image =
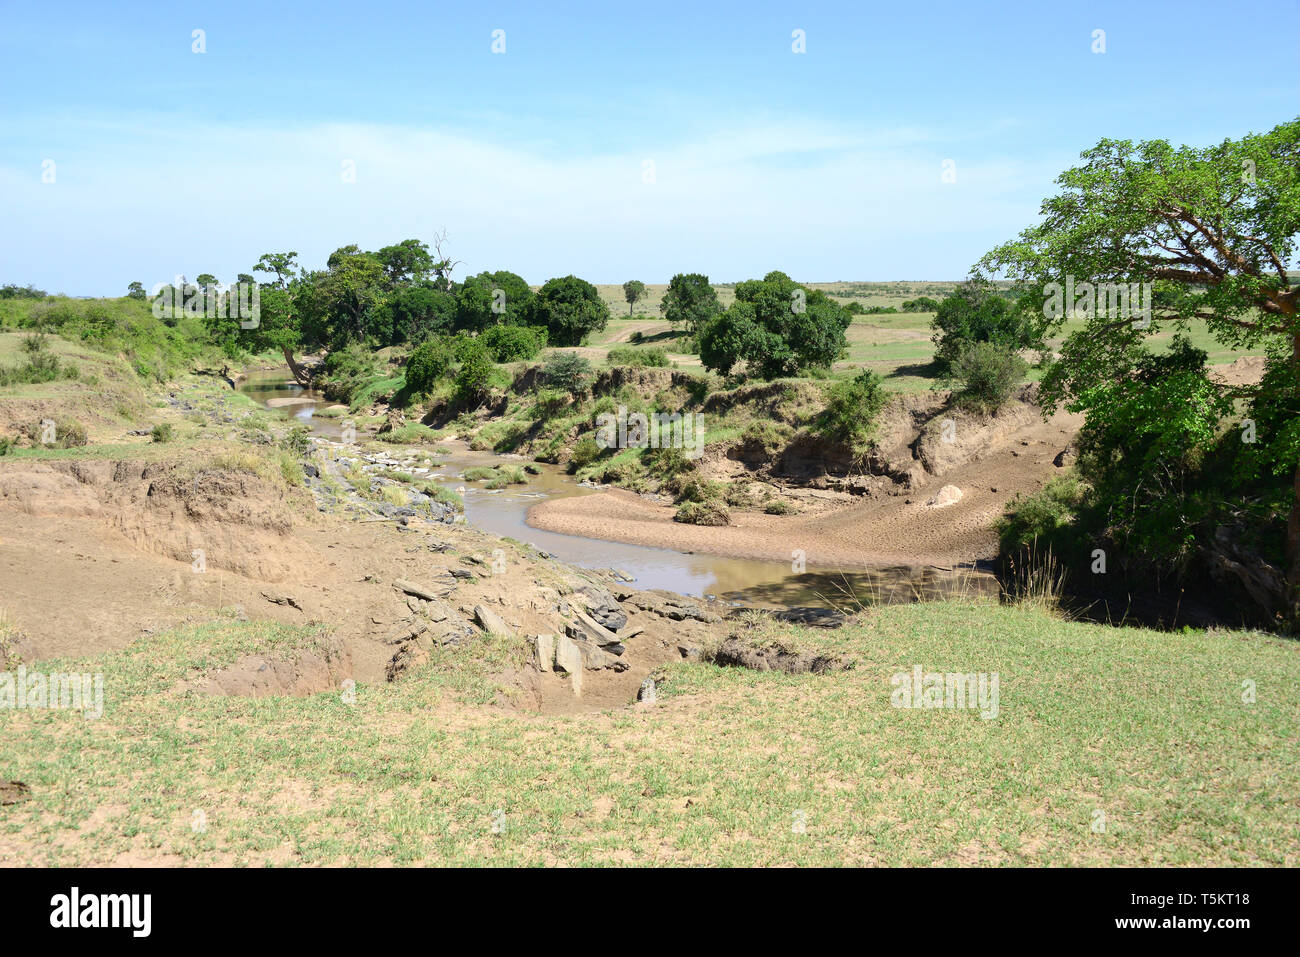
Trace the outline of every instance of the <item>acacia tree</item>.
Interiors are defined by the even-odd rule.
[[[1293,408],[1300,400],[1300,290],[1290,272],[1300,231],[1300,121],[1300,117],[1263,134],[1253,134],[1204,148],[1175,147],[1162,140],[1139,142],[1105,139],[1082,154],[1083,164],[1063,172],[1056,182],[1062,191],[1042,202],[1042,222],[987,254],[976,269],[1015,278],[1026,296],[1042,296],[1048,283],[1079,282],[1084,292],[1066,310],[1082,305],[1083,328],[1067,337],[1041,391],[1049,413],[1058,405],[1104,418],[1116,382],[1141,380],[1140,368],[1149,363],[1145,340],[1165,327],[1184,333],[1192,320],[1200,320],[1222,346],[1270,349],[1269,370],[1262,385],[1241,392],[1249,403],[1275,408],[1280,397]],[[1295,428],[1273,445],[1274,459],[1287,458],[1291,500],[1285,540],[1288,617],[1300,622],[1300,466]],[[1149,320],[1095,307],[1095,284],[1152,283],[1155,307]],[[1059,330],[1067,315],[1058,315],[1049,333]]]
[[[303,385],[309,384],[310,374],[296,362],[295,353],[301,341],[300,321],[294,295],[290,287],[297,265],[297,251],[284,253],[264,253],[254,267],[254,272],[272,273],[276,278],[260,288],[261,312],[258,328],[244,331],[244,336],[255,351],[267,348],[275,348],[281,351],[296,381]]]
[[[630,280],[624,283],[622,287],[629,307],[629,318],[633,313],[633,308],[638,301],[645,297],[646,293],[646,286],[644,282],[637,280]]]

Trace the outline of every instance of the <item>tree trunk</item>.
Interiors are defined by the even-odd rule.
[[[307,371],[297,364],[291,349],[285,347],[282,351],[285,359],[295,379],[300,385],[307,386],[310,384],[310,376]]]

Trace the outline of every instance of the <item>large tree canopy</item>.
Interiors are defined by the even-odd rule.
[[[673,276],[661,301],[660,310],[673,326],[682,325],[687,333],[691,334],[722,311],[717,295],[705,274],[679,274]]]
[[[571,275],[548,280],[541,288],[532,301],[529,311],[529,324],[546,326],[550,344],[558,346],[575,346],[580,344],[589,332],[603,330],[609,319],[609,310],[593,284]]]
[[[766,379],[797,375],[811,367],[828,367],[847,347],[845,332],[851,319],[847,311],[819,290],[811,290],[797,283],[781,271],[772,271],[761,280],[749,280],[736,284],[736,301],[729,309],[706,321],[699,330],[700,355],[705,367],[726,374],[738,361],[745,360],[750,370]]]
[[[1278,424],[1271,434],[1258,434],[1258,450],[1237,442],[1232,467],[1271,467],[1290,501],[1285,540],[1289,617],[1300,620],[1300,434],[1294,422],[1300,410],[1300,289],[1292,273],[1300,230],[1300,118],[1267,132],[1202,148],[1105,139],[1082,155],[1083,163],[1058,177],[1060,192],[1042,203],[1042,221],[983,257],[977,271],[1009,276],[1026,299],[1048,305],[1068,282],[1076,297],[1059,312],[1043,305],[1055,332],[1071,317],[1082,322],[1067,338],[1043,382],[1042,395],[1049,410],[1060,404],[1088,414],[1090,450],[1106,452],[1108,468],[1121,468],[1125,448],[1134,488],[1150,491],[1153,477],[1186,475],[1188,448],[1208,455],[1205,415],[1235,398],[1243,402],[1246,416]],[[1270,354],[1268,372],[1260,385],[1231,390],[1203,372],[1204,354],[1180,345],[1171,365],[1154,359],[1165,350],[1148,340],[1159,332],[1190,333],[1204,327],[1224,347],[1264,347]],[[1116,290],[1130,284],[1150,284],[1151,315],[1124,309]],[[1197,409],[1196,417],[1169,414],[1171,404]],[[1159,433],[1140,449],[1133,445],[1157,423]],[[1243,502],[1257,491],[1243,484],[1236,491]],[[1151,418],[1145,431],[1134,427],[1139,414]],[[1161,494],[1173,494],[1174,486],[1166,481]]]
[[[458,305],[456,325],[460,329],[481,331],[494,325],[526,325],[533,294],[525,279],[512,272],[500,270],[495,272],[483,272],[466,278],[456,293]]]

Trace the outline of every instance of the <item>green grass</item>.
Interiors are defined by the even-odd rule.
[[[421,864],[949,864],[1294,865],[1300,862],[1300,714],[1294,706],[1300,650],[1294,642],[1245,632],[1169,634],[1064,622],[1018,608],[934,604],[878,608],[865,623],[839,632],[760,635],[852,656],[854,670],[825,676],[792,676],[682,663],[665,669],[656,707],[545,718],[478,707],[498,692],[493,675],[523,664],[523,644],[485,640],[471,649],[443,654],[400,684],[358,688],[354,705],[337,693],[254,699],[210,697],[169,689],[249,653],[303,646],[308,630],[229,620],[142,638],[126,650],[89,661],[50,663],[48,670],[98,670],[105,674],[105,714],[97,723],[66,712],[0,711],[0,775],[29,783],[33,797],[0,815],[0,836],[33,864],[102,864],[129,850],[174,855],[186,863]],[[891,708],[889,675],[917,665],[936,671],[998,672],[1001,714],[988,722],[973,712]],[[1242,703],[1241,682],[1256,681],[1258,703]],[[208,816],[203,834],[189,827],[196,808]],[[1093,832],[1097,810],[1106,814],[1105,833]]]

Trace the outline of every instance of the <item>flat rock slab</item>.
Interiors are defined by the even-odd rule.
[[[574,609],[574,621],[565,627],[570,637],[579,640],[584,640],[592,642],[601,647],[611,646],[621,644],[618,636],[601,625],[584,612]]]
[[[503,636],[513,636],[513,631],[499,615],[484,605],[476,605],[473,610],[474,618],[487,633]]]

